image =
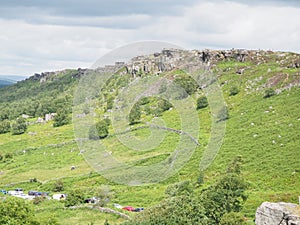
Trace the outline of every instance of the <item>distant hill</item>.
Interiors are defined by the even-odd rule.
[[[26,78],[25,76],[13,75],[0,75],[0,88],[6,86],[11,85],[17,82],[18,81],[24,80]]]

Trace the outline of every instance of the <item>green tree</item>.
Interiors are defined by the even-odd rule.
[[[198,88],[198,84],[197,83],[194,79],[187,75],[178,75],[174,80],[175,83],[185,90],[188,95],[190,95],[194,93]]]
[[[193,193],[193,189],[189,181],[181,181],[183,182],[176,183],[168,186],[165,192],[165,194],[166,194],[170,197],[178,196],[183,195],[188,195]]]
[[[10,132],[11,126],[9,120],[2,120],[4,121],[0,121],[0,134],[6,133]]]
[[[67,195],[67,197],[65,201],[65,206],[68,207],[78,205],[84,203],[85,198],[85,194],[82,190],[78,189],[72,189]]]
[[[164,225],[185,224],[189,224],[208,225],[209,223],[208,219],[205,215],[205,210],[199,201],[198,201],[190,195],[186,196],[182,195],[183,196],[178,196],[167,199],[163,201],[158,205],[145,210],[143,213],[137,215],[134,219],[129,222],[125,222],[124,225],[153,225],[160,224]]]
[[[103,185],[102,186],[98,188],[95,190],[94,191],[94,198],[95,196],[98,200],[97,205],[102,206],[100,207],[106,206],[108,202],[110,202],[111,199],[113,194],[112,193],[110,190],[109,186]]]
[[[197,101],[197,109],[199,109],[206,108],[208,105],[208,101],[206,96],[202,96],[198,98]]]
[[[27,124],[25,120],[26,119],[24,119],[20,117],[21,118],[17,118],[12,124],[11,127],[12,133],[13,135],[17,135],[25,133],[25,132],[27,129]]]
[[[63,109],[61,110],[59,110],[56,115],[55,115],[53,119],[54,121],[53,126],[55,127],[59,127],[70,123],[71,121],[71,119],[67,111]]]
[[[162,112],[168,110],[172,107],[172,104],[166,100],[164,99],[160,99],[158,102],[158,108],[161,109]]]
[[[64,190],[64,186],[63,181],[59,179],[59,180],[56,181],[54,185],[53,191],[56,192],[60,192]]]
[[[137,121],[139,121],[141,117],[141,113],[139,104],[135,104],[131,110],[129,114],[129,124],[131,125],[137,123],[139,122]]]
[[[109,124],[108,126],[109,121],[105,120],[100,120],[102,121],[97,122],[95,126],[96,128],[97,134],[100,139],[102,139],[108,136],[109,133],[108,128]]]
[[[20,198],[12,197],[7,197],[4,199],[0,200],[0,224],[18,225],[22,224],[23,225],[39,225],[39,223],[35,220],[34,211],[31,204]]]
[[[204,191],[201,196],[201,201],[203,205],[206,210],[206,215],[210,220],[214,221],[214,224],[219,224],[223,216],[224,215],[231,212],[239,212],[242,208],[243,204],[246,200],[247,196],[245,192],[248,186],[241,175],[239,169],[231,169],[227,168],[227,173],[213,186]],[[236,162],[241,160],[236,158],[233,162],[229,164],[229,167],[240,167]]]

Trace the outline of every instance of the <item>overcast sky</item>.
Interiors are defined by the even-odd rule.
[[[37,0],[0,0],[0,75],[30,75],[44,71],[52,71],[67,68],[90,67],[99,57],[117,47],[137,41],[152,40],[166,41],[190,49],[202,49],[206,48],[221,49],[241,48],[291,51],[300,53],[300,0],[254,0],[250,1],[244,0],[230,0],[226,1],[218,0],[211,1],[205,0],[123,0],[53,0],[49,1]]]

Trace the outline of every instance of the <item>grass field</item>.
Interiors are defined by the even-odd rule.
[[[270,59],[268,63],[259,65],[249,62],[244,63],[234,62],[220,62],[215,69],[229,112],[229,118],[226,122],[226,131],[222,146],[213,162],[205,172],[205,186],[214,182],[225,169],[228,163],[237,155],[241,155],[243,159],[243,168],[242,172],[250,187],[248,191],[248,199],[242,212],[248,217],[249,221],[253,220],[256,208],[264,201],[278,201],[297,202],[300,195],[300,132],[300,109],[300,87],[286,87],[299,81],[299,69],[279,68],[274,59]],[[164,198],[164,191],[169,184],[185,180],[196,182],[199,172],[199,163],[210,137],[211,126],[210,109],[206,108],[197,111],[200,123],[199,145],[195,150],[193,155],[186,165],[173,176],[157,184],[137,186],[130,186],[118,184],[106,179],[94,171],[81,153],[75,139],[72,124],[54,128],[51,122],[43,124],[37,124],[34,119],[30,119],[31,124],[25,134],[14,136],[9,133],[0,135],[0,153],[13,153],[13,158],[0,161],[0,189],[8,189],[22,187],[27,191],[32,189],[36,190],[53,192],[53,187],[56,180],[61,179],[64,184],[65,192],[78,188],[88,189],[98,187],[103,184],[108,185],[113,193],[112,201],[107,205],[112,208],[114,203],[139,207],[148,207],[156,204]],[[139,152],[131,149],[123,145],[116,136],[110,136],[103,141],[105,146],[119,161],[137,163],[141,165],[149,165],[154,164],[170,155],[179,141],[179,135],[168,131],[165,138],[154,150]],[[43,202],[35,207],[37,215],[42,220],[51,215],[57,218],[61,224],[103,224],[105,219],[118,223],[125,220],[114,215],[105,214],[89,209],[66,209],[62,203],[51,200]],[[160,118],[164,120],[168,128],[180,129],[180,121],[176,110],[167,110]],[[131,132],[135,137],[142,140],[149,136],[149,129],[141,129]],[[264,98],[265,88],[272,88],[279,92],[270,98]],[[238,87],[239,93],[230,97],[229,93],[232,86]],[[237,74],[236,70],[245,68],[243,74]],[[31,178],[36,178],[38,182],[30,182]],[[71,170],[71,166],[76,166],[76,170]],[[145,116],[144,121],[152,119]]]

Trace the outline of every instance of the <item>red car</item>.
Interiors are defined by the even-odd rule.
[[[122,208],[124,210],[130,211],[134,211],[135,210],[134,207],[130,206],[127,206]]]

